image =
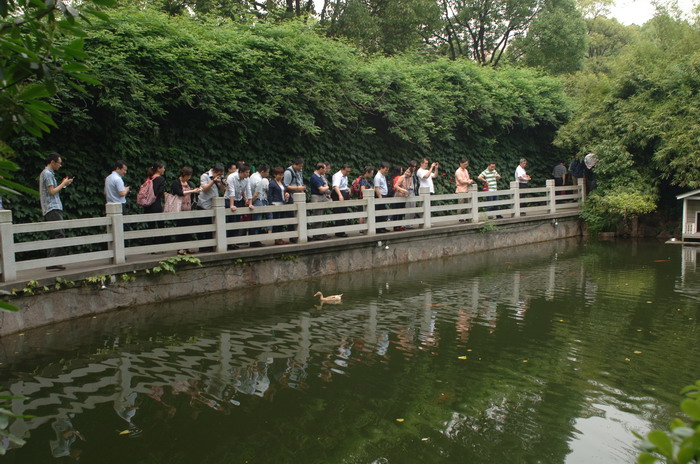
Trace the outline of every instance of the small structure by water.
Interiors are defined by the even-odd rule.
[[[682,241],[691,241],[700,240],[700,232],[698,229],[698,224],[700,224],[700,188],[677,196],[677,200],[683,200],[682,234]]]

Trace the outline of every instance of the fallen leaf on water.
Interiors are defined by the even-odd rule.
[[[422,438],[421,441],[426,442],[430,439],[428,438]]]
[[[637,332],[641,332],[644,330],[640,329],[637,329]]]
[[[130,430],[128,429],[124,430],[123,430],[119,432],[119,435],[126,435],[130,434]]]
[[[528,362],[528,360],[524,360],[521,362],[526,363]]]
[[[659,259],[657,260],[653,260],[653,262],[658,263],[670,262],[672,260],[668,259]]]
[[[642,352],[637,350],[636,351],[635,349],[634,354],[642,354]]]
[[[396,421],[400,423],[405,421],[404,420],[403,418],[402,418],[397,418]]]
[[[458,358],[458,359],[462,360],[466,360],[469,358],[466,356],[461,356],[459,357]]]
[[[24,336],[26,334],[24,333],[19,333],[18,335],[20,336]]]
[[[630,358],[625,358],[625,361],[629,361],[627,362],[631,361]]]
[[[472,349],[467,349],[467,352],[472,352]]]
[[[653,302],[649,300],[650,301],[646,301],[647,304],[652,304]]]
[[[560,320],[558,321],[560,322],[566,322],[562,319]]]

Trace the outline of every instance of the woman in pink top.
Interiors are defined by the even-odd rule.
[[[469,189],[469,185],[473,184],[474,182],[470,177],[468,170],[467,170],[469,163],[467,159],[462,158],[459,162],[459,168],[456,170],[455,175],[456,188],[455,193],[468,193]],[[461,204],[466,203],[467,199],[466,197],[458,199],[458,203]],[[459,215],[463,214],[466,210],[457,210],[457,214]],[[460,219],[460,222],[465,222],[467,219]]]

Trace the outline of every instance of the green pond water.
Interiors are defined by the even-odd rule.
[[[13,412],[35,417],[12,420],[11,431],[27,441],[23,447],[10,446],[1,462],[33,464],[77,460],[90,463],[575,463],[630,463],[636,456],[634,435],[664,426],[677,414],[681,387],[700,379],[700,275],[698,250],[650,242],[589,242],[566,240],[245,290],[122,311],[9,336],[0,340],[0,386],[26,398],[13,400]],[[344,293],[342,304],[320,306],[312,294]]]

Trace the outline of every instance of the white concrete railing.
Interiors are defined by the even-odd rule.
[[[115,264],[125,263],[128,257],[149,252],[173,252],[180,249],[208,247],[223,253],[229,246],[261,240],[295,239],[302,244],[314,235],[359,232],[372,236],[381,228],[415,226],[425,229],[458,219],[476,224],[487,217],[519,217],[523,214],[546,214],[578,210],[584,201],[583,185],[554,187],[554,180],[548,180],[545,187],[520,190],[516,182],[511,182],[510,189],[484,192],[474,188],[467,194],[431,195],[422,188],[419,196],[375,199],[373,190],[364,190],[363,199],[338,202],[307,203],[305,194],[294,194],[294,203],[289,205],[257,207],[252,211],[244,207],[232,212],[224,206],[224,198],[214,198],[212,209],[173,213],[122,215],[121,204],[106,204],[106,217],[13,225],[11,211],[0,209],[0,282],[9,282],[17,279],[17,272],[58,265],[77,264],[106,259]],[[57,248],[67,248],[87,244],[104,244],[102,251],[78,252],[67,250],[65,255],[51,258],[17,257],[17,253],[35,252]],[[23,234],[52,231],[57,229],[83,229],[84,233],[78,236],[47,240],[23,240]],[[290,229],[268,233],[260,230],[283,226]],[[148,223],[150,228],[135,230],[130,224]],[[273,220],[266,217],[274,214],[279,216]],[[256,220],[246,220],[251,213]]]

